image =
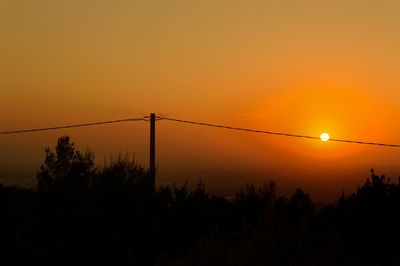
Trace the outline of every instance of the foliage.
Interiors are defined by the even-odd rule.
[[[83,189],[89,187],[91,176],[95,173],[94,160],[94,154],[88,150],[83,153],[75,149],[74,144],[70,140],[68,136],[59,138],[54,152],[47,148],[45,152],[45,158],[44,163],[40,168],[40,170],[37,175],[38,191],[63,190],[70,190],[74,191],[77,189]]]
[[[103,192],[112,191],[117,192],[123,189],[141,188],[141,190],[146,189],[150,189],[149,176],[149,171],[137,164],[134,158],[130,158],[128,154],[124,156],[119,156],[117,160],[113,160],[111,159],[109,164],[104,166],[92,179],[92,186],[94,190]]]
[[[37,174],[38,186],[36,191],[27,189],[0,186],[0,225],[3,230],[0,245],[2,265],[308,265],[400,265],[400,185],[385,176],[377,176],[373,170],[370,177],[352,194],[347,197],[343,194],[336,202],[318,210],[314,206],[308,194],[299,189],[287,197],[279,195],[276,184],[272,181],[262,186],[247,185],[231,200],[208,194],[204,183],[200,183],[191,190],[187,184],[180,186],[175,185],[162,187],[155,192],[148,187],[148,171],[126,155],[98,169],[94,168],[94,155],[89,150],[81,154],[67,136],[58,140],[55,152],[46,149],[44,163]]]

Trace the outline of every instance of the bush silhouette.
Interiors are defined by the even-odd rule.
[[[117,160],[110,159],[110,163],[99,170],[97,172],[92,178],[91,186],[93,190],[100,193],[117,192],[124,190],[140,190],[140,192],[151,192],[151,186],[149,177],[149,171],[137,164],[133,157],[131,159],[127,153],[125,156],[119,156]]]
[[[189,184],[160,187],[155,193],[149,186],[149,171],[127,155],[121,156],[96,169],[94,162],[94,154],[88,150],[84,152],[78,151],[67,136],[59,138],[54,151],[46,149],[44,162],[37,175],[37,190],[0,186],[0,225],[3,230],[0,240],[0,264],[5,265],[215,265],[364,265],[400,265],[400,185],[385,176],[377,176],[373,170],[370,177],[353,193],[346,197],[344,193],[337,201],[322,208],[315,208],[309,194],[297,188],[292,195],[281,196],[275,182],[268,182],[261,186],[247,185],[233,197],[226,198],[208,193],[203,182],[191,189]]]

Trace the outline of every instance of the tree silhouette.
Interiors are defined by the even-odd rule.
[[[261,186],[248,185],[233,197],[226,198],[208,193],[203,182],[192,188],[187,183],[182,186],[165,186],[154,192],[149,182],[149,171],[127,155],[121,156],[96,170],[94,164],[94,154],[88,150],[79,152],[68,136],[58,139],[54,150],[46,149],[44,162],[37,174],[37,190],[4,186],[0,184],[0,227],[4,229],[0,239],[0,265],[212,265],[352,265],[374,266],[381,265],[400,265],[400,185],[383,175],[379,177],[373,170],[370,177],[353,193],[346,197],[344,192],[336,202],[325,207],[315,208],[308,194],[299,188],[291,195],[279,195],[276,184],[272,181]]]
[[[58,139],[54,152],[49,148],[46,149],[44,163],[37,174],[37,191],[44,191],[58,190],[69,191],[73,191],[85,189],[88,189],[90,183],[90,179],[94,174],[96,170],[94,164],[94,154],[88,150],[83,153],[75,149],[74,143],[70,142],[70,138],[67,136],[63,136]]]

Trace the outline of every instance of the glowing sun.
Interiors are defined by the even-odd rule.
[[[329,134],[327,133],[323,133],[320,135],[320,139],[324,142],[327,142],[330,138]]]

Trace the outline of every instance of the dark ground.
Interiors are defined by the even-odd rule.
[[[374,173],[350,196],[342,197],[332,204],[321,208],[316,208],[307,194],[299,189],[290,197],[278,196],[273,181],[261,187],[248,185],[231,200],[207,194],[204,184],[199,184],[196,189],[190,191],[185,187],[163,187],[154,193],[148,182],[148,172],[128,158],[122,157],[101,169],[95,169],[91,152],[82,153],[75,150],[68,137],[59,139],[55,153],[47,149],[45,160],[37,176],[37,190],[0,186],[0,265],[353,265],[400,265],[400,185]]]

